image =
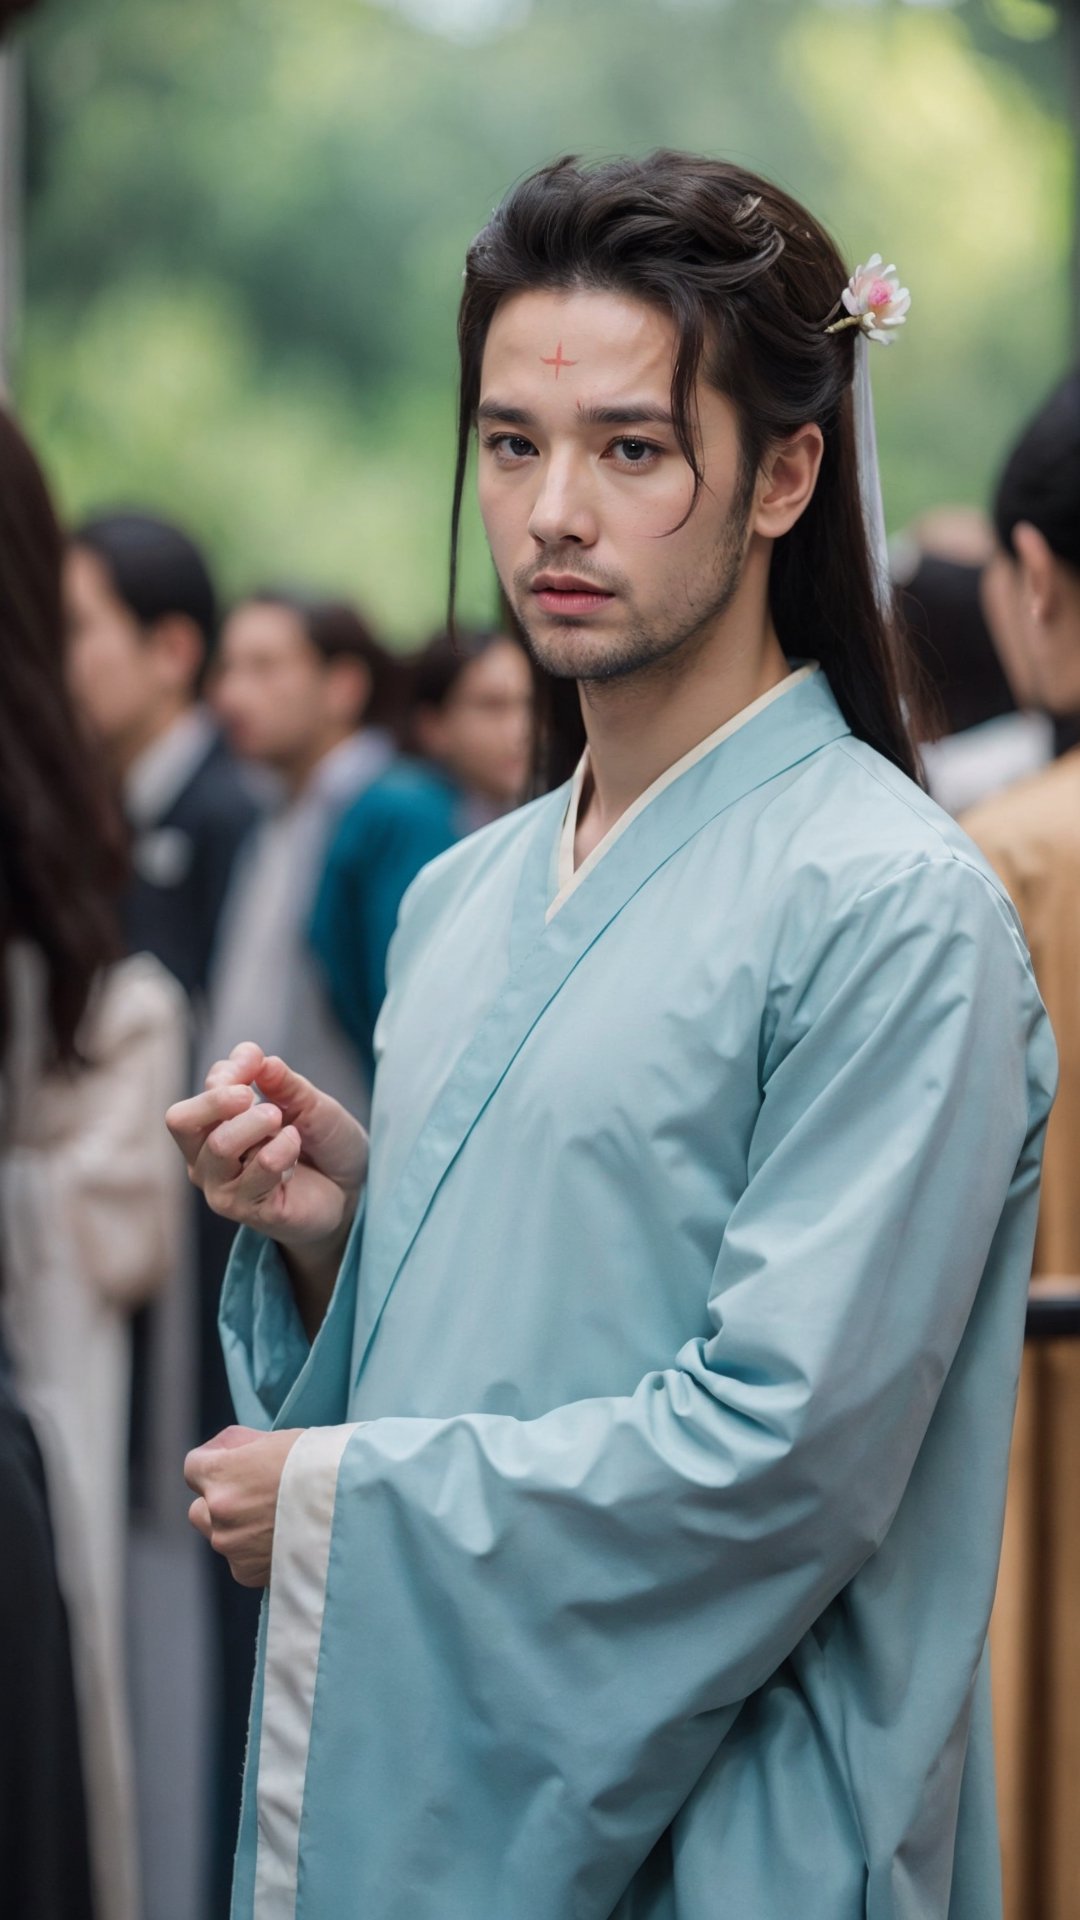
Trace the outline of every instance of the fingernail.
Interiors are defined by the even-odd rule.
[[[291,1167],[284,1170],[281,1176],[281,1183],[286,1184],[292,1180],[295,1172],[295,1168]]]

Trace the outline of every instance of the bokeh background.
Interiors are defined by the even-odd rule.
[[[767,172],[807,200],[832,228],[852,266],[880,247],[913,289],[913,315],[899,351],[874,360],[889,528],[944,498],[981,504],[1002,449],[1068,358],[1074,322],[1076,31],[1044,0],[972,0],[956,5],[857,0],[385,0],[44,0],[15,39],[24,68],[22,264],[10,353],[13,393],[68,515],[122,499],[176,514],[205,540],[228,592],[291,574],[355,592],[389,640],[404,644],[431,627],[443,608],[454,389],[454,315],[464,247],[512,179],[561,152],[603,155],[669,144],[725,154]],[[466,574],[466,609],[479,618],[491,611],[491,581],[474,525]]]

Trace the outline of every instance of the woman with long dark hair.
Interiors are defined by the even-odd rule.
[[[148,1117],[163,1091],[183,1084],[184,1017],[179,987],[147,955],[121,961],[116,907],[125,867],[119,821],[71,709],[64,681],[60,532],[38,464],[12,418],[0,411],[0,1255],[3,1356],[0,1398],[0,1484],[7,1534],[0,1578],[3,1713],[0,1717],[1,1903],[18,1920],[72,1920],[93,1910],[97,1920],[136,1920],[138,1905],[133,1795],[125,1711],[122,1598],[131,1309],[159,1281],[175,1239],[174,1183],[156,1152]],[[76,1739],[67,1641],[56,1575],[67,1606],[78,1713]],[[57,1566],[47,1555],[51,1519]]]
[[[118,938],[109,902],[120,881],[117,829],[78,732],[63,687],[59,531],[37,464],[8,414],[0,413],[0,1060],[0,1153],[10,1119],[12,1055],[28,1039],[20,1018],[26,967],[39,965],[46,1041],[59,1065],[75,1066],[77,1034],[99,969],[116,956]],[[85,1920],[92,1910],[83,1785],[67,1621],[56,1573],[44,1475],[37,1440],[17,1398],[6,1351],[0,1345],[0,1484],[4,1545],[0,1575],[0,1695],[5,1703],[0,1725],[0,1878],[6,1908],[23,1920]]]

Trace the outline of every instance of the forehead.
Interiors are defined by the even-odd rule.
[[[619,399],[647,400],[666,405],[670,395],[676,343],[675,325],[670,316],[645,303],[609,290],[531,290],[508,297],[497,309],[488,332],[481,374],[481,403],[502,399],[517,405],[544,404],[573,411],[578,403],[601,405]]]
[[[93,602],[100,606],[108,603],[110,610],[128,616],[129,611],[116,592],[108,567],[98,553],[91,548],[76,542],[67,548],[64,563],[64,584],[69,595],[87,603]]]
[[[316,651],[312,646],[299,617],[289,608],[268,603],[253,602],[236,609],[229,617],[222,636],[222,647],[234,652],[254,652],[281,657],[314,655]]]

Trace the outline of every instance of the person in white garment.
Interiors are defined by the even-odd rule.
[[[246,1031],[168,1122],[211,1206],[241,1224],[220,1313],[239,1423],[188,1457],[193,1522],[245,1583],[267,1589],[233,1897],[240,1920],[944,1920],[995,1920],[1000,1899],[985,1656],[1054,1050],[1015,912],[975,848],[919,787],[888,585],[866,365],[905,317],[909,297],[877,255],[851,275],[815,216],[770,182],[718,160],[666,153],[590,168],[565,160],[516,185],[469,250],[462,301],[458,501],[475,434],[480,505],[499,580],[538,665],[550,791],[441,856],[408,890],[390,953],[370,1131]]]
[[[356,1111],[366,1112],[371,1094],[363,1061],[336,1017],[308,942],[308,926],[333,831],[350,804],[389,767],[394,751],[392,736],[379,724],[393,677],[393,666],[354,607],[299,590],[270,589],[256,593],[233,608],[223,630],[213,701],[235,754],[276,778],[278,795],[240,861],[227,905],[211,983],[205,1062],[215,1059],[239,1021],[272,1036],[269,1042]]]

